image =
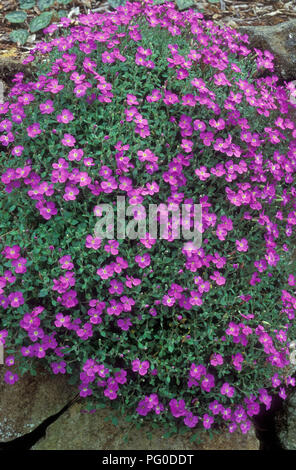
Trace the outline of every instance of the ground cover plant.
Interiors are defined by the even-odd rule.
[[[46,38],[35,47],[26,62],[36,62],[36,79],[28,82],[21,73],[16,75],[7,101],[0,105],[1,179],[1,218],[0,337],[8,367],[4,380],[12,386],[27,371],[34,373],[38,361],[56,374],[68,374],[92,409],[107,403],[127,414],[129,420],[163,424],[172,430],[213,429],[226,425],[231,433],[238,428],[245,434],[262,405],[269,409],[273,392],[285,399],[288,388],[296,383],[290,372],[291,343],[295,338],[295,211],[296,127],[289,113],[288,90],[273,74],[273,56],[267,51],[248,49],[248,38],[229,28],[220,28],[192,9],[180,13],[172,2],[156,4],[150,0],[125,4],[112,13],[81,15],[77,26],[70,27],[70,20],[63,17],[60,24],[45,28]],[[127,216],[124,225],[134,220],[137,232],[151,203],[175,209],[187,203],[187,217],[182,214],[180,226],[192,229],[194,222],[193,203],[202,205],[202,224],[197,227],[203,238],[200,248],[175,235],[172,217],[165,234],[153,238],[149,232],[135,240],[117,236],[116,229],[109,240],[96,237],[95,226],[103,214],[102,203],[116,206],[118,195],[135,208],[134,218]],[[114,227],[118,217],[114,211]]]

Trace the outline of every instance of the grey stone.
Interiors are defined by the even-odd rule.
[[[275,420],[276,433],[284,450],[296,450],[296,393],[294,390],[286,400],[281,411],[276,415]]]
[[[77,388],[69,385],[66,376],[55,376],[40,367],[37,368],[37,375],[33,376],[28,373],[24,374],[14,385],[8,385],[3,380],[6,370],[11,369],[3,365],[0,368],[0,441],[6,442],[14,439],[32,431],[48,417],[60,411],[77,393]]]
[[[76,403],[47,428],[45,439],[40,439],[30,450],[183,450],[259,450],[259,442],[253,428],[245,435],[238,431],[230,434],[227,429],[215,434],[211,440],[207,431],[200,431],[200,442],[190,442],[190,436],[197,431],[193,430],[184,435],[176,434],[168,439],[164,437],[165,431],[159,427],[155,429],[144,423],[138,430],[135,424],[127,423],[123,417],[117,415],[118,422],[114,424],[110,421],[110,410],[106,408],[98,410],[94,413],[82,413],[83,407],[81,403]]]
[[[249,47],[265,50],[269,50],[275,57],[274,61],[275,67],[275,73],[281,78],[287,81],[296,79],[296,20],[291,20],[272,26],[251,26],[239,27],[238,30],[241,34],[248,34],[250,43]]]

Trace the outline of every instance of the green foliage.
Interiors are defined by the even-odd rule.
[[[27,13],[22,11],[14,11],[16,12],[7,13],[5,16],[5,18],[8,22],[13,23],[23,23],[27,18]]]
[[[43,11],[50,8],[50,7],[54,5],[55,0],[37,0],[37,2],[38,8],[42,11]]]
[[[38,16],[32,19],[29,25],[30,30],[33,34],[34,33],[43,29],[47,27],[51,22],[52,14],[54,13],[50,12],[46,12],[42,13]]]
[[[25,10],[29,10],[33,8],[34,8],[35,4],[36,4],[35,0],[20,0],[19,5],[20,3],[20,8]]]
[[[11,126],[10,132],[1,131],[0,265],[1,315],[0,334],[7,330],[5,348],[15,353],[23,372],[41,360],[51,369],[65,361],[65,370],[80,387],[81,396],[91,395],[88,411],[102,403],[123,414],[139,427],[147,420],[155,426],[164,425],[166,437],[188,430],[183,414],[171,413],[174,400],[183,401],[202,427],[207,415],[214,416],[216,427],[226,423],[221,414],[213,414],[210,408],[217,399],[224,410],[237,411],[253,393],[257,405],[263,401],[262,389],[271,394],[275,388],[270,380],[277,372],[283,385],[287,379],[288,347],[296,332],[292,316],[295,302],[291,278],[295,275],[295,208],[293,126],[284,113],[287,104],[286,89],[269,78],[254,80],[254,73],[270,66],[270,60],[247,50],[246,42],[232,31],[222,30],[188,11],[183,28],[166,30],[165,23],[150,26],[151,15],[141,12],[146,7],[131,3],[128,8],[142,8],[127,21],[124,16],[112,11],[112,21],[103,27],[98,15],[83,16],[79,28],[61,31],[68,50],[59,49],[61,42],[56,40],[49,53],[35,54],[36,76],[28,83],[18,74],[10,92],[9,101],[1,126]],[[173,236],[172,231],[154,241],[116,237],[101,240],[97,247],[92,245],[100,204],[114,206],[119,195],[127,198],[139,197],[146,212],[151,204],[201,204],[203,209],[203,244],[198,249]],[[43,29],[50,23],[52,12],[44,12],[29,25],[31,33]],[[145,415],[139,404],[156,396],[163,408],[150,407]],[[160,14],[184,18],[183,14],[157,2]],[[127,373],[110,399],[112,381],[122,372]],[[38,342],[26,322],[28,316],[37,323]],[[58,344],[47,348],[43,357],[39,350],[50,339]],[[22,293],[24,303],[14,307],[16,293]],[[115,227],[120,222],[125,228],[130,220],[122,221],[115,210]],[[236,392],[232,395],[220,391],[228,383]],[[16,245],[20,251],[18,259],[10,250]],[[69,257],[74,266],[63,265],[65,256]],[[24,271],[14,260],[26,260]],[[59,315],[67,318],[66,325],[59,324]],[[149,369],[137,369],[137,359]],[[270,127],[279,140],[272,143]],[[117,281],[121,293],[115,290],[111,281]],[[31,347],[31,357],[20,349]],[[239,244],[242,239],[248,242],[247,250]],[[112,300],[119,311],[112,310]],[[119,324],[129,319],[131,325]],[[16,146],[24,149],[17,155]]]
[[[12,31],[9,36],[12,41],[23,45],[24,44],[25,44],[29,35],[28,31],[24,29],[19,29]]]
[[[192,7],[196,6],[196,3],[192,0],[176,0],[176,4],[177,4],[179,10],[182,11]]]

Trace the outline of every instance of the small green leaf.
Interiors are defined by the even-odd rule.
[[[108,2],[112,8],[116,9],[117,8],[122,5],[124,5],[125,1],[126,0],[108,0]]]
[[[45,28],[50,24],[53,12],[45,12],[40,15],[32,19],[29,26],[32,33],[36,32]]]
[[[117,426],[118,425],[118,421],[117,417],[113,416],[111,420],[113,424],[113,425]]]
[[[13,42],[18,43],[22,45],[25,44],[27,39],[29,35],[28,31],[23,29],[19,29],[11,32],[9,35],[10,38]]]
[[[27,18],[27,13],[23,11],[14,11],[16,12],[12,12],[5,15],[5,18],[11,23],[23,23]]]
[[[59,3],[65,5],[66,5],[72,2],[74,0],[57,0],[58,2]]]
[[[191,0],[176,0],[176,4],[177,4],[179,10],[181,11],[189,8],[195,6],[195,2]]]
[[[37,4],[39,9],[41,10],[39,11],[43,11],[49,8],[53,5],[55,0],[38,0]]]
[[[57,13],[59,18],[66,17],[67,15],[67,11],[62,9],[57,12],[59,13]]]
[[[37,297],[44,297],[48,294],[48,290],[47,289],[43,289],[39,292],[39,296]]]
[[[24,10],[28,10],[34,7],[35,5],[35,0],[20,0],[20,8]]]

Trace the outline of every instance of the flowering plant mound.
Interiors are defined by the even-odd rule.
[[[296,385],[290,371],[290,343],[295,337],[295,261],[296,191],[294,186],[296,165],[296,127],[289,114],[288,87],[277,85],[277,77],[253,78],[259,72],[274,70],[271,53],[248,49],[248,38],[229,28],[220,28],[192,9],[178,13],[173,3],[154,4],[148,0],[121,5],[114,13],[81,15],[73,27],[67,18],[45,30],[47,38],[36,46],[25,62],[36,61],[38,73],[35,81],[25,82],[23,74],[17,74],[7,102],[0,104],[1,180],[2,190],[1,209],[0,338],[9,368],[4,380],[12,385],[26,370],[33,370],[39,359],[56,374],[68,373],[91,404],[110,403],[128,413],[129,419],[157,421],[173,428],[213,428],[227,425],[231,433],[238,427],[245,434],[262,404],[269,408],[273,392],[285,399],[287,387]],[[103,204],[116,205],[118,195],[135,207],[134,228],[137,232],[151,203],[174,209],[186,204],[188,217],[181,215],[181,226],[191,229],[194,223],[193,204],[201,205],[202,221],[197,228],[203,239],[200,247],[175,235],[172,217],[162,237],[153,237],[149,230],[136,240],[120,237],[108,227],[111,238],[96,237],[95,226],[102,215]],[[115,210],[115,224],[122,221]]]

